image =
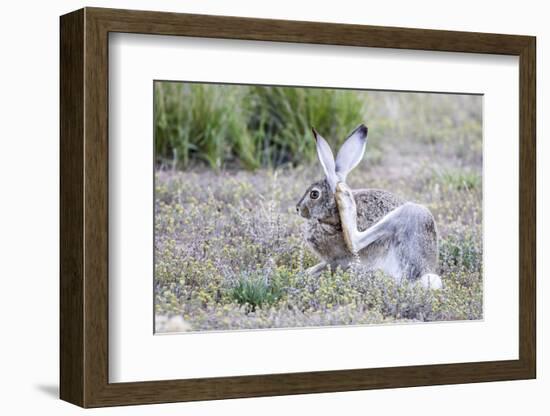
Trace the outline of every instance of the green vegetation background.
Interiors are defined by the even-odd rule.
[[[156,82],[155,87],[155,148],[157,161],[155,199],[155,300],[157,332],[381,323],[385,322],[482,319],[482,96],[416,93]],[[440,230],[440,273],[445,284],[443,291],[429,292],[413,284],[396,285],[389,277],[357,268],[348,272],[339,271],[313,279],[303,272],[317,261],[305,245],[300,231],[304,220],[295,215],[294,206],[311,182],[322,177],[310,129],[314,125],[335,149],[361,121],[370,127],[365,159],[347,180],[353,188],[382,188],[430,207]]]

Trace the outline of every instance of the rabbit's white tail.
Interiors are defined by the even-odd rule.
[[[423,275],[422,275],[420,279],[421,284],[426,288],[431,289],[437,290],[438,289],[442,289],[443,284],[441,278],[436,274],[431,273],[427,273]]]

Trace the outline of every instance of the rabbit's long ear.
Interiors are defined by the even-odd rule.
[[[346,178],[350,171],[356,167],[363,157],[365,150],[367,140],[368,128],[362,124],[354,130],[341,147],[337,155],[335,165],[335,170],[338,180],[345,182]]]
[[[336,188],[337,178],[335,168],[335,164],[334,157],[329,145],[325,139],[312,127],[313,134],[316,141],[316,147],[319,160],[322,166],[329,184],[333,192],[334,192]]]

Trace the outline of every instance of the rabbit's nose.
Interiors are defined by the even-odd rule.
[[[299,205],[296,206],[296,211],[299,216],[306,218],[310,218],[310,216],[308,208],[304,206],[302,207]]]

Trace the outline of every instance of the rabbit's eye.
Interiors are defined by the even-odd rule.
[[[318,199],[320,195],[320,194],[318,190],[312,190],[310,193],[310,198],[313,199]]]

